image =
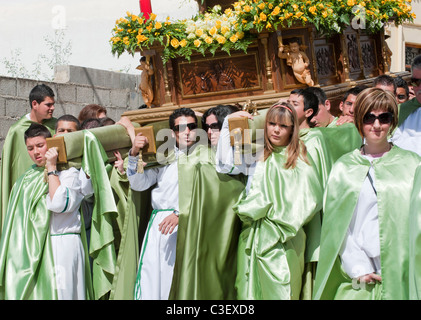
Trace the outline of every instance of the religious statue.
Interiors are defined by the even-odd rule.
[[[135,69],[142,70],[141,77],[139,88],[141,92],[144,102],[148,108],[152,108],[151,107],[154,96],[151,77],[154,73],[154,72],[150,64],[149,57],[142,56],[140,59],[140,65]]]
[[[314,81],[312,80],[310,71],[308,67],[310,62],[308,56],[304,51],[306,47],[300,44],[299,38],[294,38],[290,40],[288,45],[283,45],[282,41],[278,41],[279,44],[278,49],[278,57],[282,59],[286,59],[287,65],[292,67],[293,72],[296,79],[301,83],[307,84],[309,86],[314,86]]]

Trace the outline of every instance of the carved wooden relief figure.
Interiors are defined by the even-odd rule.
[[[154,73],[149,60],[146,56],[142,56],[140,60],[140,65],[135,69],[142,70],[141,77],[139,88],[141,92],[144,102],[147,106],[149,108],[151,108],[152,103],[154,96],[151,77]]]
[[[288,45],[284,45],[281,40],[278,43],[278,57],[282,59],[286,59],[287,65],[292,67],[293,72],[296,79],[301,83],[307,84],[309,86],[313,86],[314,82],[311,77],[309,66],[310,62],[308,56],[304,51],[307,47],[300,44],[300,38],[291,38]]]

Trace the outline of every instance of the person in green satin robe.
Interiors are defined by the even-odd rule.
[[[344,155],[335,163],[330,173],[325,191],[323,209],[324,213],[322,229],[319,260],[317,268],[313,299],[408,299],[409,295],[408,263],[409,257],[408,243],[409,221],[409,205],[414,176],[421,159],[417,154],[395,146],[388,141],[388,135],[396,127],[398,120],[398,108],[395,97],[390,93],[378,88],[367,88],[359,94],[354,105],[354,114],[355,124],[361,136],[366,140],[362,147]]]
[[[48,86],[44,84],[34,86],[29,95],[29,101],[31,108],[31,112],[23,116],[15,123],[10,128],[7,135],[2,149],[0,173],[0,209],[1,211],[0,222],[2,226],[5,218],[10,192],[15,182],[33,163],[27,153],[23,137],[25,132],[32,123],[40,123],[47,127],[53,136],[55,130],[56,120],[53,116],[55,99],[53,90]]]
[[[318,175],[311,161],[307,156],[306,147],[299,138],[299,124],[297,114],[294,108],[288,103],[277,103],[270,108],[266,115],[264,134],[264,149],[262,158],[250,166],[254,166],[253,174],[249,176],[248,188],[243,192],[238,201],[234,206],[234,210],[242,221],[242,230],[239,238],[238,251],[238,262],[236,284],[238,299],[280,299],[284,300],[299,299],[301,290],[306,238],[303,227],[321,207],[323,189]]]
[[[58,153],[55,147],[48,149],[47,138],[51,137],[50,131],[41,124],[33,123],[25,132],[24,140],[27,147],[27,151],[34,164],[17,181],[12,189],[3,232],[0,242],[0,298],[9,300],[74,299],[88,299],[93,296],[89,267],[87,262],[86,240],[83,235],[82,222],[80,218],[79,208],[83,195],[79,181],[79,170],[72,168],[58,172],[57,167],[57,159]]]

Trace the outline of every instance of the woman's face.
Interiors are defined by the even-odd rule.
[[[206,118],[207,132],[208,138],[212,146],[216,146],[218,142],[219,138],[220,132],[219,128],[214,128],[218,126],[218,121],[215,115],[211,114]]]
[[[293,126],[291,122],[272,119],[267,122],[267,126],[266,131],[268,139],[272,145],[276,147],[285,146],[289,144],[291,137]]]
[[[389,112],[385,110],[378,110],[374,111],[370,111],[364,116],[363,123],[363,133],[365,138],[368,145],[373,144],[383,143],[387,141],[390,128],[392,123],[393,115]]]

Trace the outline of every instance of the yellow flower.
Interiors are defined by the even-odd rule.
[[[138,34],[136,37],[138,41],[138,43],[140,43],[146,41],[148,38],[145,36],[141,34]]]
[[[225,26],[224,25],[221,29],[221,34],[224,34],[230,30],[229,27]]]
[[[209,30],[209,34],[212,36],[216,34],[217,32],[217,27],[213,26],[215,27],[213,27]]]
[[[237,38],[240,39],[240,40],[244,38],[244,32],[240,31],[242,32],[238,32],[235,34],[239,37]]]
[[[159,29],[162,28],[162,24],[160,22],[156,22],[155,25],[155,29]]]
[[[203,29],[196,29],[195,32],[196,36],[198,36],[199,37],[203,35]]]
[[[260,16],[260,20],[265,21],[266,21],[267,17],[263,12],[261,12],[259,18]]]
[[[172,38],[170,42],[171,46],[175,48],[177,48],[179,46],[179,42],[176,38]]]
[[[274,16],[279,14],[280,12],[280,7],[276,6],[272,12],[271,15],[275,15]]]
[[[228,39],[233,43],[234,43],[239,39],[237,35],[235,34],[233,35]]]
[[[217,38],[218,43],[220,44],[224,44],[226,42],[226,38],[221,35],[218,35]]]
[[[200,46],[202,42],[198,39],[194,40],[194,43],[195,47],[199,47]]]
[[[309,8],[310,13],[312,13],[314,15],[318,14],[316,13],[317,9],[316,6],[313,6]]]
[[[184,39],[179,42],[180,46],[184,48],[187,44],[187,40],[185,39]]]
[[[299,18],[303,15],[303,12],[300,11],[296,13],[296,17]]]
[[[348,0],[347,3],[348,6],[352,7],[356,4],[355,1],[356,0]]]
[[[155,20],[157,16],[157,15],[153,13],[150,14],[150,19],[153,20]]]
[[[259,9],[263,10],[265,8],[265,4],[266,3],[262,2],[258,5]]]
[[[244,12],[248,13],[249,12],[251,11],[251,7],[249,5],[245,5],[243,8]]]
[[[209,37],[209,36],[205,38],[205,42],[208,44],[211,44],[213,41],[212,37]]]

